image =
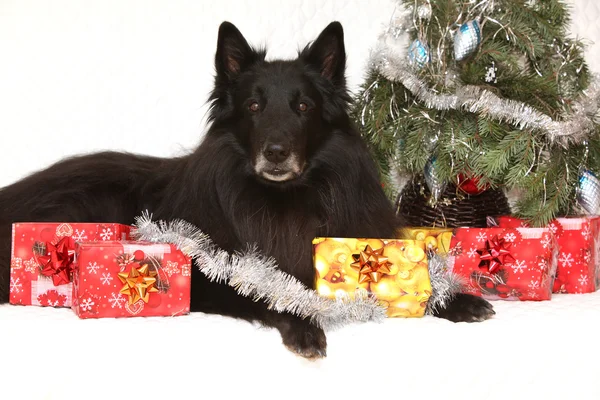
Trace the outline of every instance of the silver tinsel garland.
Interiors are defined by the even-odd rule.
[[[328,331],[353,322],[384,321],[387,312],[374,298],[367,295],[366,291],[358,292],[354,299],[342,296],[335,300],[323,298],[314,291],[309,289],[294,277],[279,270],[274,259],[263,256],[252,246],[245,251],[231,254],[215,246],[210,237],[193,225],[181,220],[153,222],[147,213],[137,218],[132,236],[139,240],[170,243],[175,245],[185,253],[194,259],[194,263],[209,280],[228,285],[235,288],[240,295],[251,298],[255,301],[265,301],[270,309],[280,312],[287,312],[303,318],[310,318],[311,322]]]
[[[386,318],[386,309],[373,297],[363,290],[357,291],[353,299],[346,293],[334,300],[321,297],[313,290],[308,288],[294,277],[278,269],[275,260],[261,255],[255,247],[249,247],[246,251],[232,254],[216,247],[209,236],[190,223],[181,220],[153,222],[149,214],[145,213],[137,219],[131,235],[138,240],[169,243],[174,244],[193,259],[196,266],[209,280],[229,285],[234,288],[240,295],[267,303],[269,309],[294,314],[302,318],[310,318],[311,322],[327,331],[355,322],[380,322]],[[443,259],[433,255],[429,266],[432,288],[432,293],[427,306],[426,314],[431,315],[440,307],[445,307],[463,287],[460,280],[453,274],[447,272]]]
[[[521,129],[531,129],[543,132],[550,142],[559,144],[566,148],[571,144],[581,144],[593,135],[600,120],[600,76],[592,74],[589,87],[581,93],[579,99],[571,103],[572,111],[564,115],[562,120],[555,120],[551,117],[522,102],[501,98],[489,91],[473,85],[464,85],[450,78],[453,93],[440,93],[429,87],[418,75],[406,56],[406,49],[402,48],[410,31],[416,31],[420,37],[426,28],[428,22],[422,18],[417,18],[421,11],[414,12],[411,7],[406,8],[399,2],[396,12],[389,25],[383,32],[376,47],[372,50],[370,63],[371,67],[380,72],[385,78],[403,85],[421,102],[429,108],[440,110],[464,110],[474,113],[478,113],[501,122],[507,122]],[[471,2],[467,13],[461,16],[462,20],[474,19],[485,20],[499,25],[501,31],[506,26],[486,15],[495,8],[494,0],[482,0],[478,2]],[[438,64],[443,63],[444,43],[440,42],[430,50]],[[444,39],[453,33],[453,28],[449,26],[442,29]],[[399,49],[395,42],[402,44]],[[459,25],[460,19],[453,24]],[[563,55],[559,50],[558,55]]]
[[[500,122],[508,122],[521,129],[533,129],[543,131],[551,142],[560,144],[566,147],[570,144],[578,144],[588,139],[596,131],[595,116],[600,110],[600,80],[597,76],[593,76],[590,85],[579,100],[572,103],[573,112],[562,121],[558,121],[526,104],[518,101],[501,98],[488,90],[472,85],[457,86],[454,93],[447,94],[439,93],[428,87],[427,83],[420,79],[412,66],[405,60],[388,53],[385,49],[380,48],[377,52],[373,52],[371,61],[373,66],[386,78],[392,81],[399,82],[407,88],[417,99],[428,107],[438,110],[464,110],[474,113],[479,113]]]
[[[428,267],[432,288],[432,294],[427,304],[426,315],[434,315],[439,310],[446,308],[453,299],[456,294],[462,292],[466,284],[460,276],[448,271],[445,258],[431,251],[428,255]]]

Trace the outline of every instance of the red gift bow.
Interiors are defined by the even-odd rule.
[[[36,255],[37,262],[40,266],[40,273],[45,276],[52,276],[53,284],[56,286],[67,284],[71,281],[72,266],[74,259],[74,254],[72,251],[75,247],[75,241],[70,237],[63,237],[58,243],[54,244],[46,241],[46,255]]]
[[[495,236],[485,242],[485,247],[476,251],[480,256],[479,268],[487,266],[490,273],[495,273],[507,260],[509,257],[513,262],[515,261],[514,257],[509,253],[513,243],[507,242],[504,238],[500,238],[497,234]]]

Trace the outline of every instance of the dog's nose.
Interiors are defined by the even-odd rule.
[[[264,151],[264,155],[267,160],[274,163],[279,163],[285,161],[288,157],[290,153],[289,148],[279,144],[270,144],[266,146]]]

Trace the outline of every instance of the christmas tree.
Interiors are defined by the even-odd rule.
[[[368,76],[356,99],[353,112],[379,166],[384,186],[390,198],[395,199],[402,187],[397,182],[419,180],[427,187],[423,202],[434,208],[444,201],[444,189],[449,185],[462,189],[460,194],[471,198],[489,189],[518,194],[511,211],[536,226],[544,225],[557,216],[597,212],[600,205],[600,183],[595,175],[600,171],[600,83],[589,71],[583,56],[584,48],[581,42],[568,37],[569,11],[565,3],[558,0],[402,0],[373,52]]]

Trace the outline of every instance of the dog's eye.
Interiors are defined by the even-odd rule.
[[[298,107],[298,111],[303,112],[307,111],[308,109],[308,105],[305,103],[299,103]]]
[[[261,106],[257,103],[259,102],[252,102],[249,106],[249,110],[253,112],[255,112],[259,111],[260,107]]]

